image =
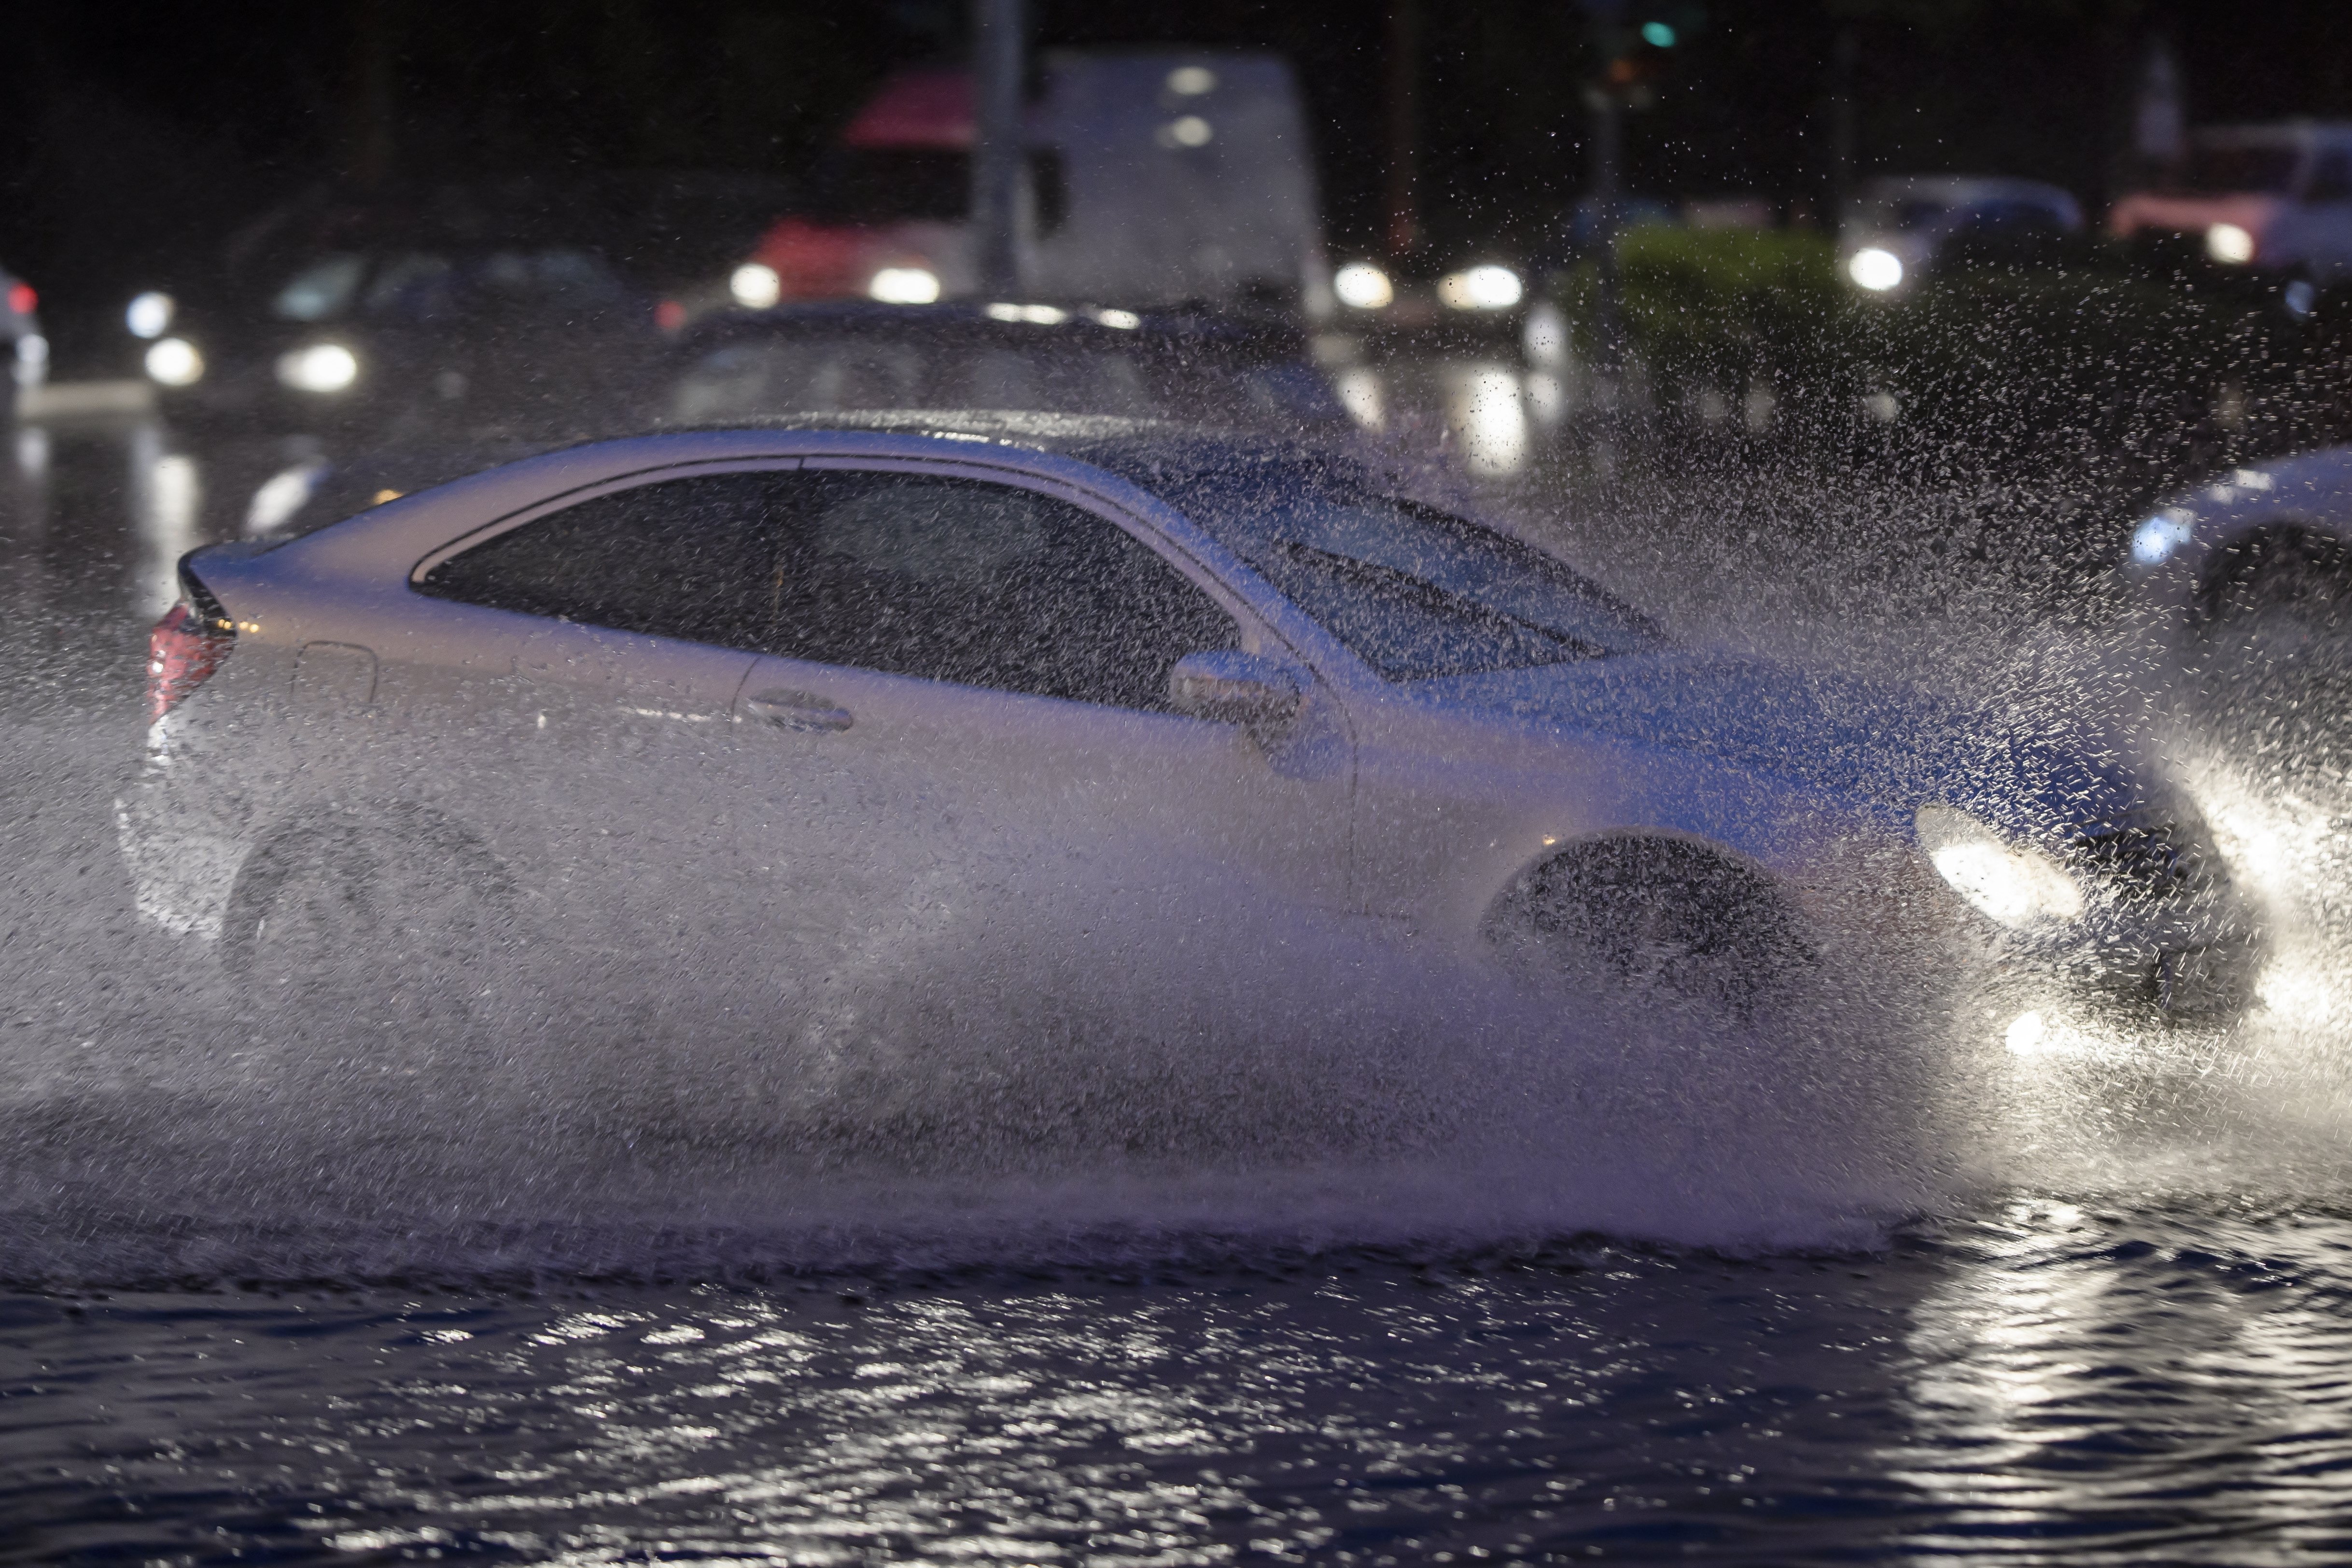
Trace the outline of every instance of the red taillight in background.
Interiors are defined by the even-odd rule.
[[[185,601],[175,605],[151,630],[148,665],[148,713],[151,723],[162,718],[210,676],[226,658],[235,642],[235,631],[209,626]]]
[[[37,300],[37,291],[30,285],[20,281],[12,285],[8,292],[8,300],[11,310],[18,315],[30,315],[35,310]]]

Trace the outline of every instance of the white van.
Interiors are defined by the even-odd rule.
[[[1213,50],[1066,51],[1043,56],[1040,92],[1029,110],[1030,165],[1021,197],[1018,255],[1024,297],[1148,306],[1192,301],[1224,307],[1271,308],[1320,321],[1331,310],[1329,278],[1309,138],[1291,69],[1274,55]],[[910,304],[971,293],[976,286],[968,223],[973,91],[967,71],[933,69],[893,77],[853,120],[813,173],[805,202],[771,228],[730,283],[735,303],[758,309],[782,300],[861,297]]]
[[[2207,129],[2192,135],[2189,153],[2158,188],[2133,194],[2116,203],[2109,226],[2117,237],[2174,234],[2195,237],[2209,259],[2222,266],[2267,273],[2305,285],[2299,308],[2307,309],[2312,290],[2352,280],[2352,123],[2301,121]]]

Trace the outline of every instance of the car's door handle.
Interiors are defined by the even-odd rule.
[[[848,730],[853,724],[853,714],[825,698],[807,692],[779,689],[762,691],[744,698],[745,710],[780,729],[800,732],[837,731]]]

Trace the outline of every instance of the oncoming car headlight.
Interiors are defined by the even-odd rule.
[[[1932,805],[1921,807],[1916,816],[1917,837],[1937,873],[1974,908],[2003,925],[2019,930],[2068,922],[2082,917],[2086,903],[2082,886],[2054,858],[2010,839],[1969,813],[1947,805]]]
[[[330,342],[314,344],[290,352],[279,357],[276,367],[278,378],[288,386],[306,392],[323,394],[339,392],[352,385],[358,377],[360,367],[356,355],[343,345]]]

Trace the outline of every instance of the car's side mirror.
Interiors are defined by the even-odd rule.
[[[1307,685],[1303,673],[1283,659],[1227,649],[1192,654],[1178,660],[1170,671],[1168,695],[1171,707],[1180,713],[1213,721],[1243,724],[1262,737],[1285,726],[1297,714]]]

